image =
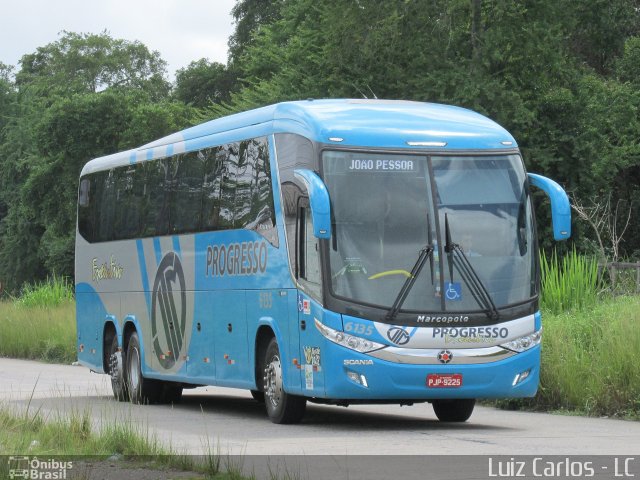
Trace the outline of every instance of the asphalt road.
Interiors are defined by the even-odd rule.
[[[340,459],[361,455],[489,455],[635,455],[640,461],[640,422],[522,412],[510,412],[477,406],[469,422],[462,424],[446,424],[438,422],[429,404],[421,404],[410,407],[390,406],[354,406],[347,408],[309,404],[305,418],[300,425],[274,425],[267,419],[263,406],[254,401],[246,391],[214,387],[186,390],[181,404],[174,406],[141,406],[117,402],[112,399],[108,376],[90,373],[85,367],[47,364],[2,358],[0,362],[0,403],[47,412],[70,411],[89,411],[96,424],[122,419],[136,423],[176,450],[192,454],[200,454],[212,451],[246,456],[261,455],[328,455]]]

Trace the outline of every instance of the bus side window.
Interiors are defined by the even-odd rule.
[[[198,152],[191,152],[177,157],[173,165],[175,169],[170,204],[170,230],[171,234],[196,232],[201,230],[200,221],[202,202],[202,193],[205,157]]]
[[[307,287],[310,293],[320,300],[321,296],[321,280],[319,264],[319,249],[318,240],[313,234],[313,226],[312,217],[308,206],[299,208],[299,277],[302,281],[303,286]]]
[[[221,176],[221,183],[220,206],[218,221],[218,230],[234,229],[236,186],[236,174],[239,161],[240,152],[238,143],[231,143],[223,146],[219,152],[220,159],[222,163]]]
[[[91,175],[81,179],[79,188],[78,211],[78,229],[80,233],[88,242],[94,242],[95,234],[94,230],[95,226],[95,221],[94,217],[95,213],[95,175]]]
[[[99,220],[97,227],[98,232],[97,237],[97,241],[103,242],[113,240],[115,204],[115,187],[114,170],[100,172],[97,177],[98,184],[96,190],[100,194],[99,206],[99,210],[96,215]]]
[[[143,211],[144,213],[144,218],[142,222],[143,228],[140,236],[144,237],[166,235],[168,231],[169,219],[169,199],[170,183],[167,172],[168,166],[167,158],[162,160],[144,162],[145,178],[144,192],[146,193]]]

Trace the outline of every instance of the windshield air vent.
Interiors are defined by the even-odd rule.
[[[406,143],[410,146],[414,146],[433,147],[443,147],[447,145],[447,142],[429,141],[407,141]]]

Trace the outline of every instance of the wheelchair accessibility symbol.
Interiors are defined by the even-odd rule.
[[[445,285],[445,295],[447,300],[454,301],[460,301],[462,298],[461,283],[457,282],[446,282]]]

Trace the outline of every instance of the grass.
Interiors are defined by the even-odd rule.
[[[19,305],[25,307],[34,307],[47,308],[59,306],[74,301],[73,289],[73,285],[68,279],[54,275],[44,282],[33,284],[26,284],[22,289],[20,296],[14,301]]]
[[[540,384],[537,395],[530,399],[508,399],[489,402],[499,407],[507,409],[525,409],[541,411],[553,411],[590,416],[604,416],[640,420],[640,296],[608,298],[589,310],[557,314],[543,314],[542,362]]]
[[[594,416],[611,416],[640,419],[640,296],[614,296],[599,277],[596,259],[578,255],[574,250],[560,260],[554,252],[549,259],[541,255],[542,288],[541,307],[543,318],[542,362],[540,385],[537,395],[531,399],[508,399],[495,402],[497,406],[510,409],[527,409],[568,412]]]
[[[75,302],[67,301],[49,308],[24,306],[18,302],[0,302],[0,356],[6,356],[16,358],[37,359],[49,362],[70,363],[76,360],[76,339]]]
[[[601,415],[640,418],[640,296],[626,296],[614,297],[607,291],[598,275],[597,263],[594,259],[578,255],[575,249],[559,261],[555,251],[549,259],[541,257],[542,283],[543,339],[541,380],[538,394],[533,400],[522,402],[537,409],[552,410],[572,410],[588,415]]]
[[[35,285],[25,285],[19,298],[8,301],[0,302],[0,356],[43,360],[48,362],[69,363],[76,360],[76,333],[75,304],[71,285],[66,279],[54,276],[46,282]]]
[[[210,453],[202,457],[194,457],[175,452],[162,445],[159,440],[134,422],[105,423],[96,428],[93,424],[88,411],[63,414],[53,414],[48,417],[40,411],[33,412],[28,408],[22,412],[0,405],[0,455],[26,455],[43,459],[54,458],[59,461],[70,457],[75,463],[83,457],[92,462],[104,462],[109,464],[111,474],[122,468],[125,474],[127,468],[144,468],[150,470],[163,470],[170,469],[193,472],[193,479],[239,480],[250,478],[242,475],[242,466],[225,457],[215,457],[218,453]],[[0,478],[8,478],[8,462],[0,462]],[[221,467],[221,458],[227,467],[226,472]]]
[[[574,249],[560,260],[555,250],[549,258],[544,255],[540,256],[541,270],[541,308],[545,311],[556,314],[569,311],[582,310],[597,303],[599,293],[602,289],[602,284],[598,274],[598,265],[596,259],[579,255]]]
[[[535,408],[575,410],[590,415],[623,416],[640,419],[640,296],[606,299],[591,308],[571,313],[549,314],[543,316],[544,335],[543,340],[541,382],[539,392],[535,399]]]

